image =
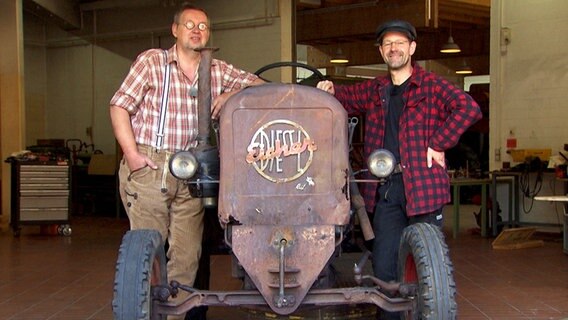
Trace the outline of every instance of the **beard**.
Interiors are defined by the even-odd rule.
[[[389,59],[385,59],[387,65],[390,70],[398,70],[402,69],[407,66],[410,62],[410,60],[408,56],[402,55],[394,55],[396,56],[386,57]]]
[[[195,50],[202,49],[206,47],[208,38],[206,38],[203,34],[202,37],[198,40],[191,35],[186,38],[182,38],[178,39],[178,41],[182,47],[186,50],[192,51]]]
[[[188,44],[184,45],[184,48],[190,50],[197,50],[202,49],[206,46],[203,44]]]

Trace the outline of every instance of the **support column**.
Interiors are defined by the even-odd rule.
[[[2,162],[2,169],[0,174],[1,184],[1,205],[0,226],[4,226],[9,220],[10,214],[10,165],[3,161],[13,153],[23,149],[24,133],[24,75],[23,66],[24,62],[23,43],[23,23],[22,0],[1,0],[0,5],[0,120],[0,155]]]
[[[279,1],[281,40],[281,61],[296,61],[296,51],[295,22],[296,18],[295,14],[296,2],[295,0],[281,0]],[[282,83],[295,83],[296,73],[294,68],[281,68],[281,79]]]

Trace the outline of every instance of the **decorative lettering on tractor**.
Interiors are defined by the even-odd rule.
[[[288,120],[274,120],[265,124],[256,131],[252,137],[251,141],[247,148],[246,162],[253,165],[257,172],[262,176],[270,181],[278,183],[292,181],[300,177],[308,169],[312,162],[314,151],[318,149],[315,142],[304,129],[302,126],[295,122]],[[290,165],[290,161],[294,162]]]

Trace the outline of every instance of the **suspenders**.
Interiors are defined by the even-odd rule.
[[[165,59],[165,70],[163,84],[164,89],[163,90],[163,95],[162,95],[160,111],[158,128],[156,144],[156,148],[160,150],[163,144],[164,132],[165,125],[169,91],[170,79],[170,66],[167,60],[167,51],[164,51]]]

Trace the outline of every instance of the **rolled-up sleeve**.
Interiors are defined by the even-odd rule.
[[[147,63],[148,55],[145,53],[139,55],[131,67],[125,79],[110,101],[110,106],[115,106],[123,108],[128,111],[129,114],[134,114],[138,111],[138,107],[142,101],[148,89],[148,78],[149,68]]]
[[[258,79],[259,77],[254,74],[237,68],[233,66],[233,65],[221,60],[215,60],[213,65],[212,72],[214,73],[218,73],[216,77],[213,75],[214,78],[222,78],[221,88],[222,86],[222,92],[229,92],[242,89],[248,86]]]

